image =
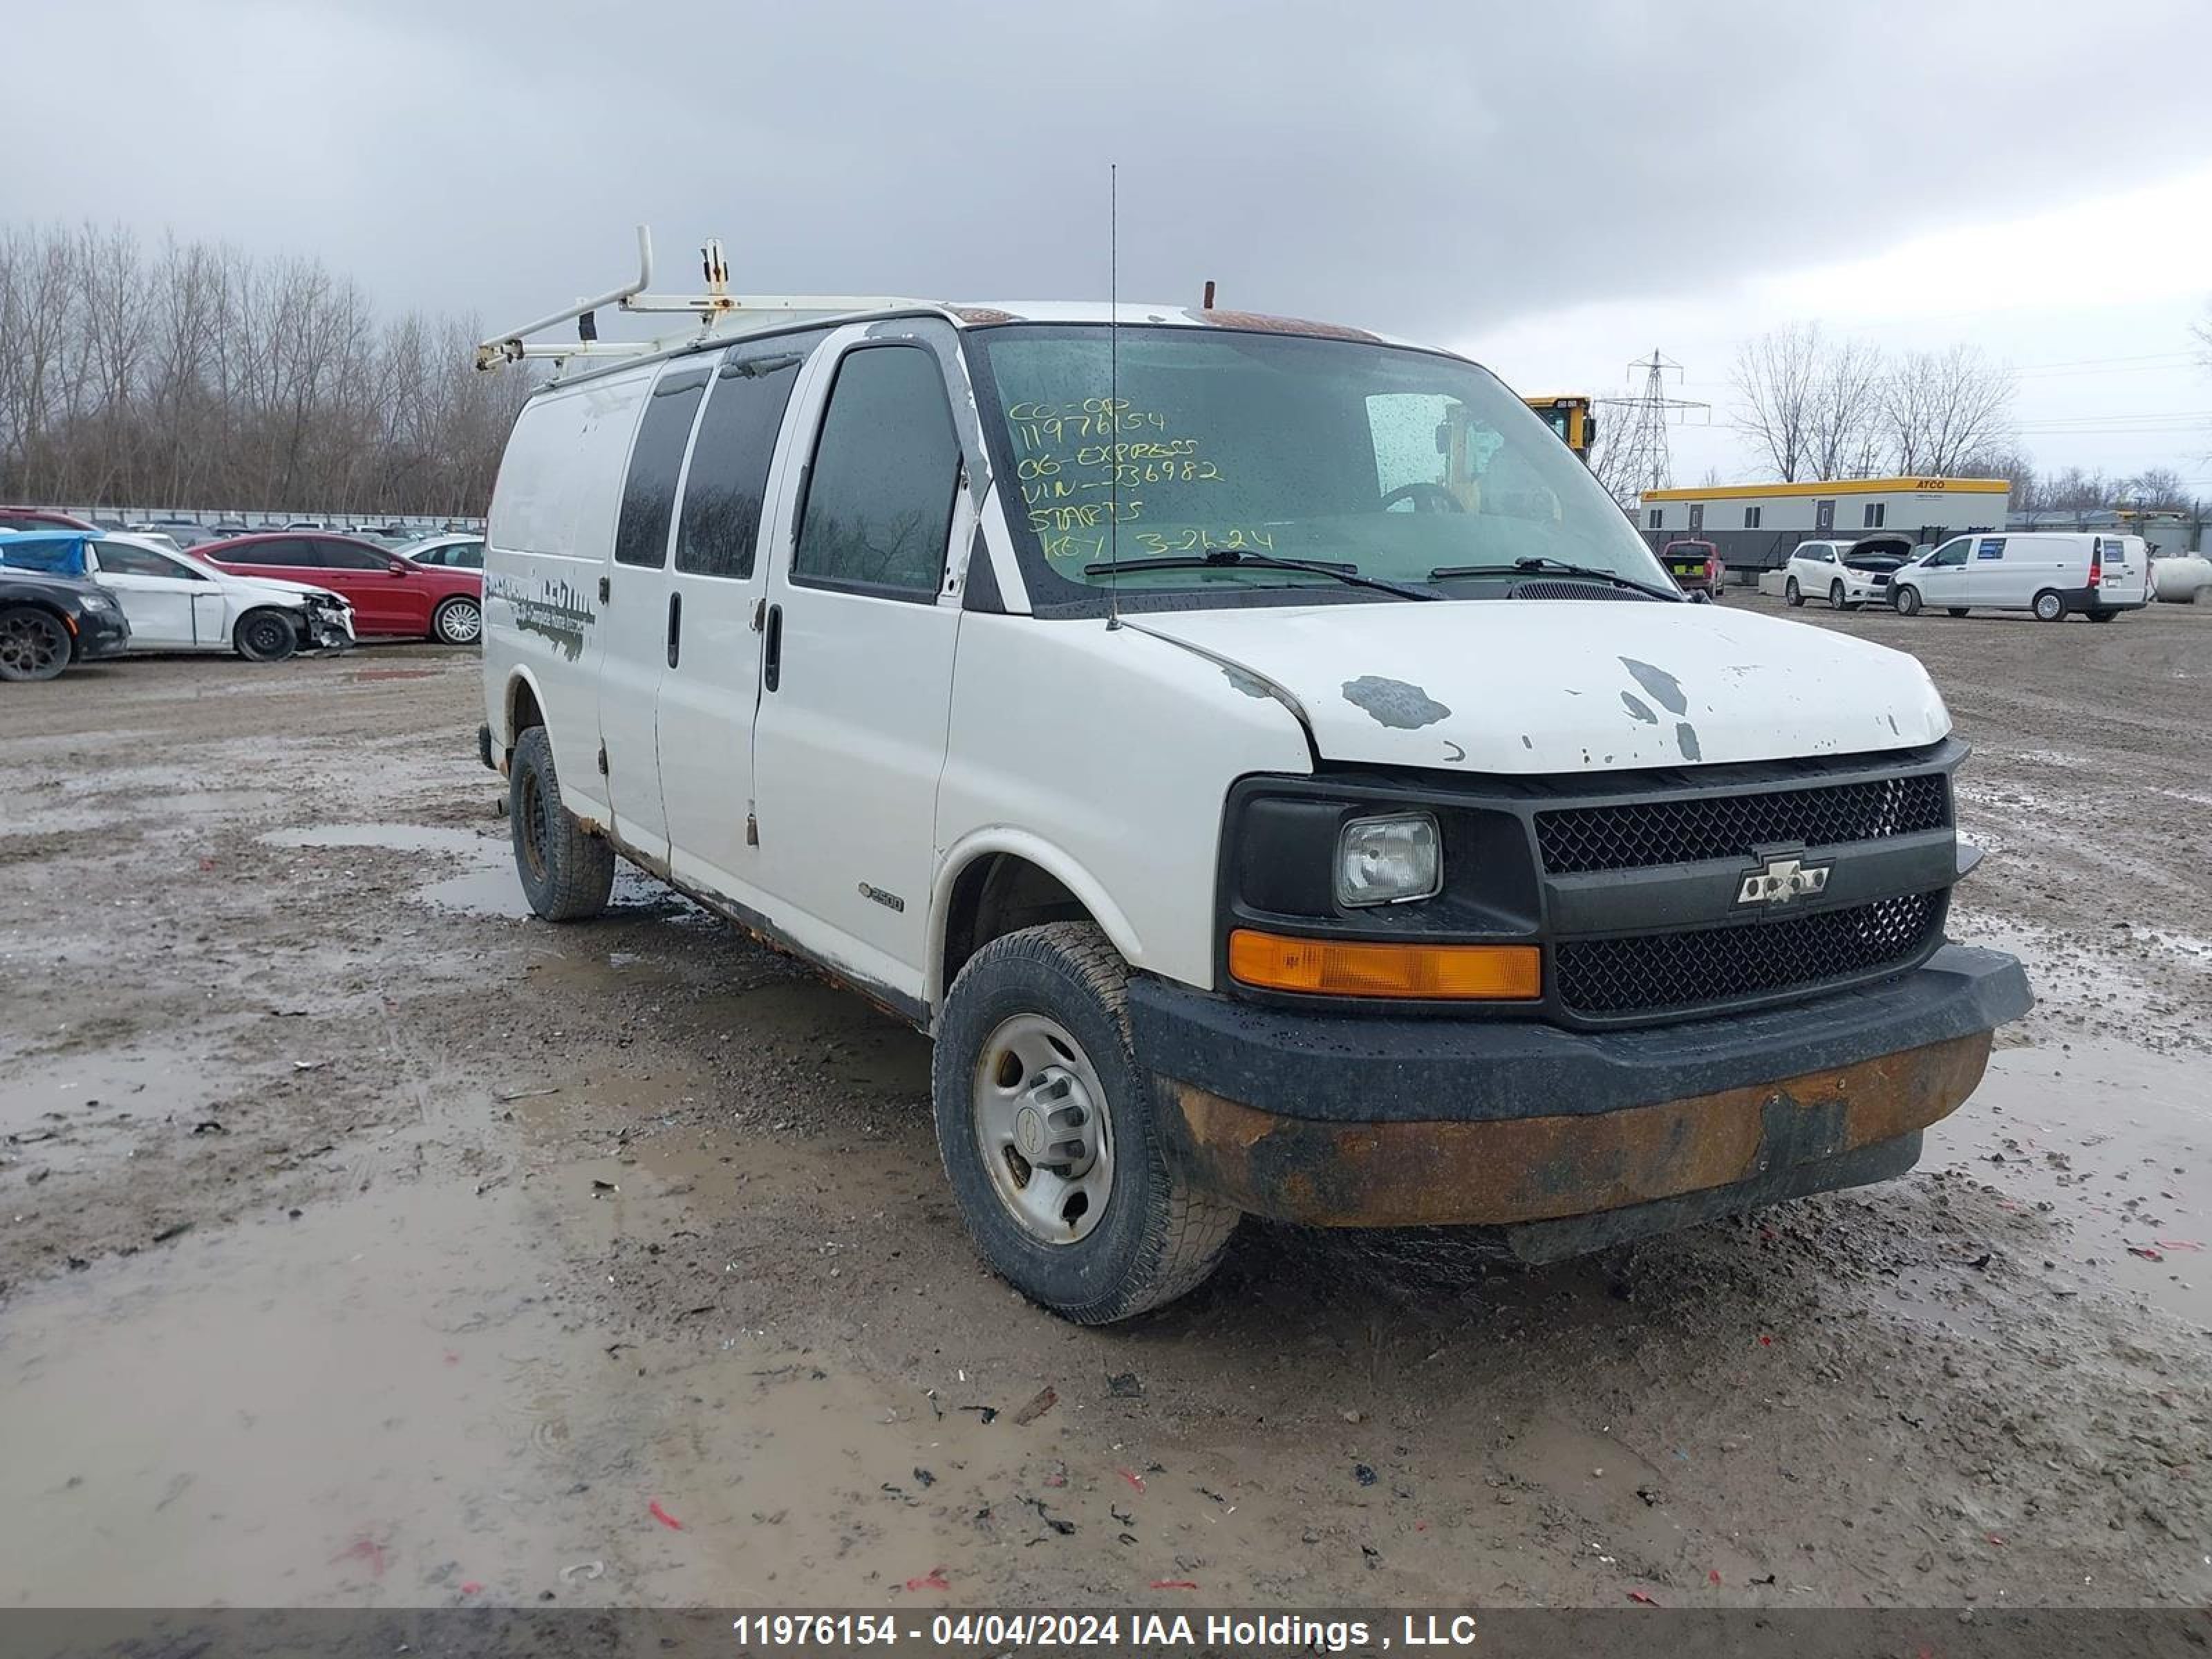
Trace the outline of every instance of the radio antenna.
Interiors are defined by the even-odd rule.
[[[1108,403],[1109,433],[1106,453],[1109,469],[1109,631],[1121,627],[1118,608],[1118,483],[1120,467],[1120,417],[1118,400],[1118,166],[1109,161],[1109,396]]]

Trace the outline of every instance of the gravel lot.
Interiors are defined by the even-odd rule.
[[[1224,1272],[1196,1297],[1127,1328],[1077,1331],[1030,1309],[976,1265],[945,1189],[928,1126],[924,1042],[638,878],[604,921],[558,929],[524,918],[495,780],[474,761],[475,659],[415,646],[262,668],[228,660],[131,661],[6,690],[0,766],[0,1604],[1176,1602],[1304,1604],[1486,1602],[1814,1606],[2198,1604],[2212,1598],[2211,1325],[2212,990],[2212,605],[2088,623],[1798,613],[1921,654],[1977,750],[1960,785],[1967,832],[1990,854],[1956,911],[1954,933],[2022,952],[2043,1000],[1912,1176],[1539,1272],[1498,1266],[1449,1235],[1317,1236],[1248,1225]]]

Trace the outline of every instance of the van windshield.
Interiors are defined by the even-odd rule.
[[[1444,356],[1369,343],[1209,328],[1122,326],[1111,366],[1106,326],[1032,325],[980,329],[971,338],[1013,479],[1006,513],[1031,569],[1092,592],[1117,581],[1126,595],[1174,589],[1183,604],[1261,589],[1335,587],[1326,576],[1234,561],[1237,553],[1323,562],[1447,597],[1474,597],[1484,582],[1437,571],[1504,569],[1530,558],[1583,565],[1671,592],[1672,582],[1620,509],[1547,423],[1484,368]]]

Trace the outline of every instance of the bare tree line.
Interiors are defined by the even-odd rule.
[[[1994,475],[2014,452],[2014,376],[1975,347],[1960,344],[1942,351],[1910,351],[1891,357],[1866,342],[1827,338],[1816,323],[1800,323],[1760,335],[1741,348],[1731,378],[1739,399],[1733,418],[1766,468],[1784,482],[1879,476],[1969,476],[1979,471]]]
[[[478,374],[471,368],[474,319],[408,313],[380,319],[358,288],[310,258],[255,258],[228,246],[166,239],[149,252],[129,230],[88,226],[0,228],[0,501],[318,508],[343,513],[474,515],[485,511],[502,445],[528,386],[524,376]]]

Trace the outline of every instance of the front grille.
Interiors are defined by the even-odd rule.
[[[1686,1010],[1865,976],[1911,962],[1933,943],[1943,911],[1941,893],[1922,893],[1771,922],[1753,921],[1689,931],[1620,938],[1562,941],[1553,949],[1556,989],[1562,1002],[1576,1013],[1595,1016]]]
[[[1536,831],[1544,867],[1553,874],[1570,874],[1749,856],[1759,847],[1800,843],[1810,847],[1844,844],[1948,827],[1951,818],[1946,775],[1927,772],[1826,786],[1735,795],[1696,795],[1542,811],[1536,815]]]

